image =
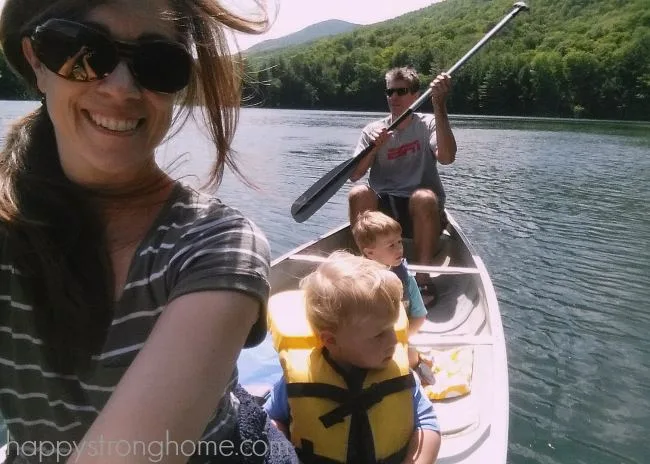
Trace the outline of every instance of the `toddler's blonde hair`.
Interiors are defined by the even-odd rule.
[[[366,211],[359,214],[353,227],[352,232],[355,242],[362,253],[364,248],[373,247],[378,237],[390,234],[397,234],[401,236],[402,232],[402,228],[396,220],[385,214],[379,211]]]
[[[333,253],[313,272],[301,281],[301,288],[305,291],[306,316],[313,330],[317,333],[327,330],[335,332],[343,324],[362,321],[368,318],[379,319],[396,322],[399,314],[403,290],[401,281],[395,274],[384,266],[372,260],[341,251]]]

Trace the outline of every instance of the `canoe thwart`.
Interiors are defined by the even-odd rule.
[[[477,268],[473,267],[466,267],[444,266],[430,266],[424,265],[408,264],[407,269],[413,273],[445,274],[479,274],[480,272]]]
[[[476,268],[472,267],[433,266],[407,264],[408,270],[413,272],[435,274],[479,274],[480,271]],[[327,260],[327,256],[304,254],[295,254],[290,256],[286,259],[297,261],[316,263],[321,263]]]

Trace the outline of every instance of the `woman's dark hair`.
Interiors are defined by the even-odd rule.
[[[93,354],[101,349],[110,320],[114,303],[113,275],[100,216],[92,200],[103,192],[92,192],[71,182],[65,175],[60,165],[54,129],[44,104],[14,125],[10,130],[0,154],[0,234],[5,235],[13,263],[32,298],[37,332],[44,341],[53,369],[66,373],[84,369]],[[187,88],[178,94],[178,111],[174,119],[175,127],[181,127],[198,108],[216,149],[208,185],[215,188],[221,181],[225,165],[239,174],[230,148],[237,123],[241,94],[242,67],[228,46],[223,27],[250,33],[263,32],[269,23],[261,0],[256,0],[263,15],[257,20],[251,20],[232,14],[215,0],[168,0],[172,11],[169,20],[174,21],[181,36],[195,53],[193,75]],[[0,43],[8,65],[37,93],[36,78],[22,51],[22,39],[34,27],[52,17],[81,19],[95,6],[117,0],[7,0],[0,18]]]

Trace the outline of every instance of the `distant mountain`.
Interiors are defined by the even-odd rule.
[[[275,39],[269,39],[252,46],[244,51],[248,54],[263,52],[280,49],[290,46],[303,44],[314,41],[321,38],[349,32],[357,29],[360,25],[340,20],[332,19],[311,25],[297,32]]]

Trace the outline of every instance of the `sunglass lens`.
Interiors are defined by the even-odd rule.
[[[118,61],[116,51],[109,40],[100,34],[79,25],[67,22],[56,23],[52,22],[38,29],[34,35],[35,50],[39,58],[49,70],[69,80],[84,81],[89,81],[102,78],[109,74],[115,67]]]
[[[392,97],[393,93],[397,93],[398,96],[402,96],[407,94],[409,90],[407,89],[409,88],[386,88],[385,91],[386,95],[390,97],[391,95]]]
[[[150,90],[167,93],[174,93],[184,88],[189,82],[191,71],[191,58],[187,52],[182,46],[166,42],[149,42],[140,44],[133,59],[132,69],[142,86]]]

